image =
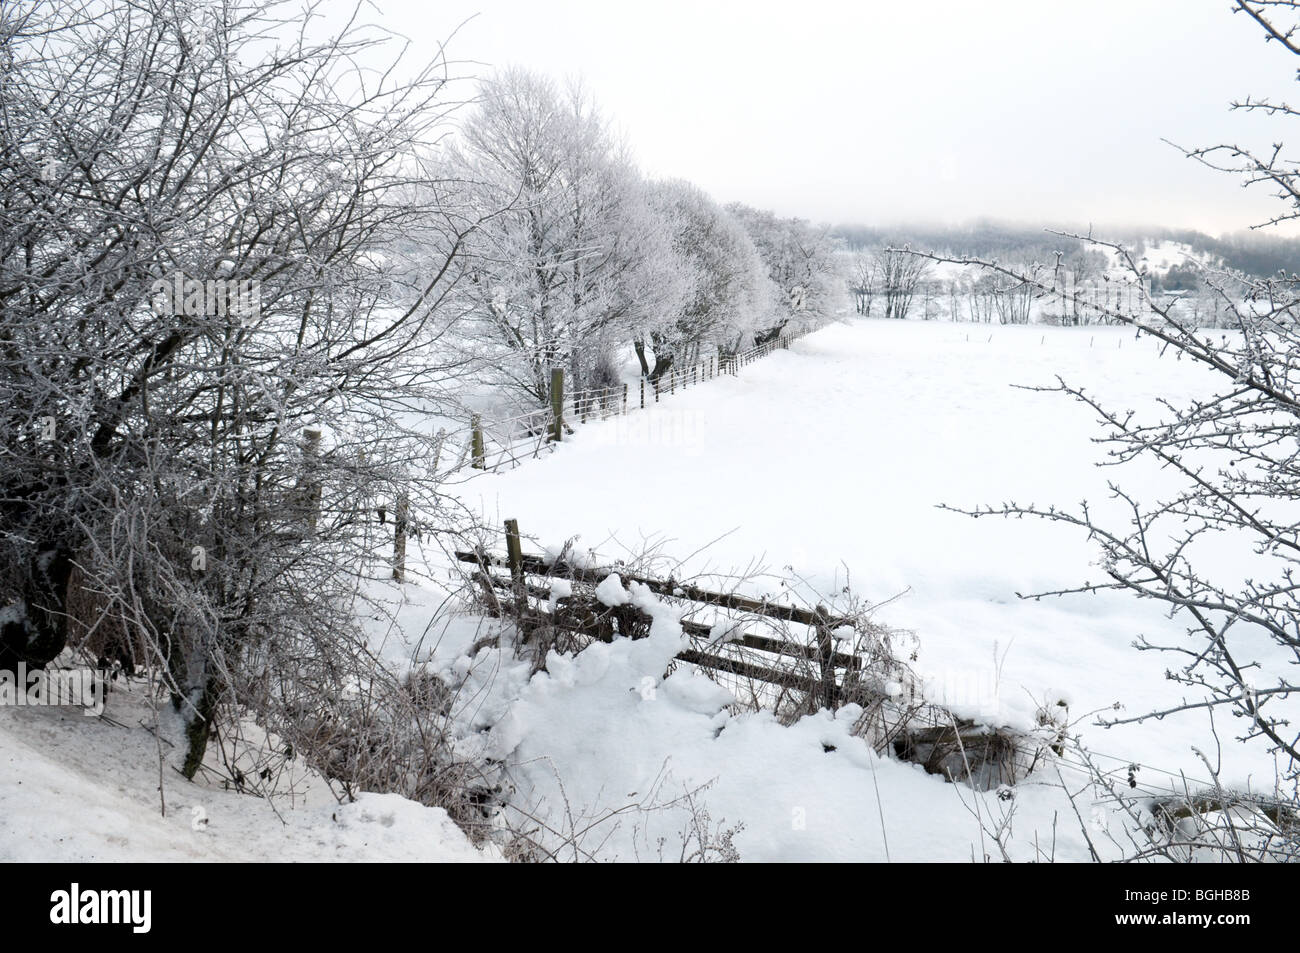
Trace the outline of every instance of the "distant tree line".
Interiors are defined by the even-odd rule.
[[[838,225],[829,230],[851,250],[875,247],[889,243],[934,249],[947,255],[1026,261],[1050,261],[1057,251],[1067,254],[1084,251],[1085,241],[1046,233],[1045,228],[979,221],[965,225],[876,227],[860,225]],[[1232,233],[1216,238],[1198,231],[1155,226],[1136,230],[1107,232],[1140,252],[1147,243],[1165,241],[1184,243],[1197,256],[1251,276],[1263,277],[1300,271],[1300,238],[1253,232]],[[1088,227],[1053,226],[1052,230],[1088,234]]]
[[[478,102],[434,164],[451,188],[452,203],[480,222],[466,240],[459,265],[467,277],[455,299],[460,322],[444,343],[458,345],[481,370],[482,379],[519,406],[547,404],[553,367],[565,370],[568,390],[605,387],[619,382],[626,356],[633,353],[643,375],[655,380],[673,367],[711,355],[726,356],[779,331],[792,321],[828,315],[842,286],[836,279],[835,241],[824,228],[736,204],[723,208],[700,189],[684,181],[651,181],[643,177],[588,92],[579,83],[564,85],[523,69],[506,69],[483,82]]]

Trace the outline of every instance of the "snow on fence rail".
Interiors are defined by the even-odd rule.
[[[681,608],[680,623],[691,644],[676,655],[677,661],[698,667],[746,704],[770,709],[784,719],[855,704],[862,710],[854,729],[879,751],[891,750],[896,757],[923,765],[928,772],[965,780],[982,788],[1013,782],[1033,766],[1051,741],[962,718],[923,698],[920,681],[892,650],[889,630],[868,620],[864,612],[837,616],[821,604],[811,608],[703,588],[690,582],[648,575],[621,564],[606,566],[589,565],[566,554],[547,556],[524,553],[516,520],[505,521],[505,553],[493,554],[482,548],[456,552],[489,615],[516,621],[524,645],[532,645],[540,668],[549,650],[572,651],[619,636],[639,638],[648,635],[652,616],[632,603],[612,604],[600,594],[602,585],[615,572],[621,583],[641,585],[659,599]]]
[[[922,766],[927,772],[986,791],[1019,781],[1050,757],[1055,768],[1089,784],[1120,779],[1119,786],[1147,803],[1158,826],[1219,809],[1226,803],[1260,812],[1283,832],[1300,831],[1293,805],[1269,797],[1222,790],[1217,784],[1104,753],[1073,748],[1067,736],[1068,725],[1047,721],[1035,733],[976,723],[922,697],[920,683],[891,650],[889,630],[865,620],[863,613],[837,615],[820,605],[812,608],[703,588],[690,582],[654,576],[618,563],[600,566],[567,555],[547,556],[524,553],[516,520],[506,520],[504,554],[479,549],[454,553],[478,588],[488,614],[514,620],[542,667],[548,650],[572,651],[619,636],[638,638],[648,635],[651,616],[631,603],[611,605],[599,596],[601,585],[615,572],[621,584],[637,584],[682,610],[679,624],[692,642],[675,659],[704,671],[744,704],[768,708],[787,722],[822,708],[860,707],[853,731],[880,752]],[[1133,775],[1139,770],[1168,777],[1168,785],[1140,784]],[[1116,769],[1106,770],[1084,758],[1115,762]]]
[[[740,699],[773,710],[785,724],[821,708],[858,707],[852,731],[881,753],[922,766],[926,772],[988,792],[1026,778],[1040,763],[1053,765],[1063,785],[1067,773],[1106,800],[1116,800],[1133,818],[1144,812],[1143,829],[1152,840],[1152,854],[1188,838],[1182,823],[1200,823],[1202,832],[1212,830],[1216,813],[1246,811],[1263,819],[1259,827],[1288,844],[1300,831],[1300,818],[1289,800],[1221,788],[1217,781],[1199,781],[1186,775],[1077,747],[1068,735],[1070,725],[1046,720],[1036,732],[979,724],[919,697],[919,684],[890,648],[888,630],[865,621],[863,613],[836,615],[820,605],[812,608],[702,588],[690,582],[654,576],[619,563],[604,566],[580,556],[524,554],[516,520],[505,521],[505,554],[490,554],[482,547],[454,554],[480,591],[488,614],[515,621],[540,670],[551,649],[576,652],[592,642],[648,636],[652,616],[636,604],[610,597],[608,579],[617,572],[619,582],[643,586],[660,600],[680,607],[680,625],[692,644],[676,654],[676,662],[696,666]],[[1167,785],[1137,782],[1138,770],[1167,776]],[[765,622],[780,634],[768,636],[752,630]],[[1098,758],[1118,764],[1112,771],[1097,765]],[[856,638],[845,647],[844,629],[852,629]],[[755,683],[767,687],[766,693],[751,692]]]

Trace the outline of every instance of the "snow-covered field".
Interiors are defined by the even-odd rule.
[[[1110,729],[1092,726],[1094,709],[1144,711],[1178,699],[1163,675],[1167,659],[1131,648],[1134,637],[1182,631],[1177,622],[1123,594],[1024,601],[1016,594],[1072,586],[1099,573],[1089,543],[1063,526],[967,516],[941,509],[1013,500],[1070,506],[1086,498],[1104,512],[1108,477],[1149,495],[1163,477],[1146,469],[1102,470],[1091,413],[1060,395],[1017,389],[1063,377],[1126,409],[1204,391],[1205,376],[1126,330],[852,320],[820,330],[739,373],[680,393],[645,412],[584,426],[555,453],[506,473],[477,475],[455,491],[491,524],[516,517],[534,549],[571,540],[613,560],[652,545],[684,561],[686,572],[743,572],[762,562],[772,574],[797,577],[804,596],[835,593],[846,584],[880,606],[878,620],[916,634],[916,665],[934,699],[987,723],[1031,728],[1038,710],[1064,699],[1086,745],[1120,778],[1137,762],[1139,791],[1166,792],[1207,779],[1193,745],[1218,758],[1203,715]],[[458,754],[498,765],[510,806],[497,818],[562,859],[679,859],[703,848],[711,859],[774,860],[964,861],[1001,855],[989,831],[1006,824],[1005,848],[1013,859],[1087,860],[1085,828],[1102,856],[1120,856],[1123,821],[1069,760],[1044,767],[1009,792],[978,793],[876,753],[848,732],[856,712],[821,713],[784,728],[769,713],[729,713],[727,692],[684,667],[662,679],[683,638],[674,613],[634,587],[629,594],[656,617],[649,639],[594,645],[576,658],[553,656],[536,676],[506,645],[469,649],[495,623],[442,613],[446,564],[428,552],[427,577],[403,586],[373,584],[390,609],[369,621],[376,650],[395,665],[428,664],[457,690],[454,726]],[[118,699],[108,712],[122,727],[60,712],[0,710],[0,763],[29,765],[21,780],[0,771],[0,858],[493,859],[500,851],[476,852],[442,812],[385,794],[340,809],[318,781],[303,780],[305,799],[275,804],[184,781],[165,767],[168,817],[158,814],[158,742],[139,725],[149,714],[138,701]],[[1268,791],[1274,766],[1258,749],[1230,744],[1224,729],[1224,782]],[[195,805],[210,819],[201,830],[191,829]]]
[[[881,621],[917,632],[922,670],[997,703],[1004,720],[1023,719],[1046,693],[1065,692],[1076,712],[1121,701],[1150,704],[1160,698],[1163,660],[1137,654],[1128,646],[1139,633],[1172,624],[1127,597],[1082,597],[1027,603],[1015,595],[1067,586],[1098,576],[1093,548],[1068,528],[960,515],[939,508],[1015,501],[1074,505],[1084,498],[1102,504],[1109,476],[1136,488],[1151,487],[1153,474],[1099,470],[1092,465],[1103,457],[1091,413],[1059,395],[1027,392],[1013,385],[1051,385],[1058,374],[1126,407],[1146,404],[1161,395],[1190,395],[1205,377],[1122,329],[1010,327],[859,321],[825,329],[727,379],[679,394],[640,416],[587,425],[556,454],[511,472],[475,478],[460,493],[492,522],[516,517],[525,533],[550,546],[578,534],[581,544],[613,559],[653,538],[696,571],[742,570],[757,557],[776,573],[789,566],[815,590],[831,594],[846,583],[875,602],[903,595],[880,610]],[[1117,730],[1104,736],[1105,749],[1153,762],[1183,760],[1185,741],[1166,724],[1152,738]]]
[[[936,698],[990,722],[1028,727],[1041,706],[1066,699],[1073,719],[1117,705],[1135,714],[1179,699],[1163,675],[1169,659],[1131,648],[1139,634],[1181,633],[1182,627],[1151,606],[1121,594],[1024,601],[1017,594],[1068,587],[1099,576],[1094,548],[1067,527],[949,513],[940,504],[968,507],[1008,500],[1073,506],[1086,497],[1097,511],[1121,515],[1107,499],[1108,478],[1146,494],[1159,493],[1161,474],[1140,468],[1097,469],[1104,453],[1091,412],[1058,394],[1028,392],[1014,385],[1051,385],[1058,374],[1122,408],[1147,409],[1158,396],[1191,397],[1212,381],[1123,328],[1002,327],[857,320],[823,330],[727,379],[677,395],[642,415],[588,425],[554,455],[511,472],[477,478],[461,488],[462,497],[494,523],[511,516],[541,545],[557,546],[570,538],[613,559],[653,542],[687,561],[687,571],[741,571],[759,559],[776,572],[789,565],[811,590],[832,594],[848,580],[857,592],[881,603],[880,621],[916,632],[919,666]],[[1084,716],[1078,728],[1104,766],[1123,773],[1135,761],[1142,786],[1156,790],[1207,778],[1193,745],[1217,757],[1204,715],[1188,714],[1138,726],[1101,729]],[[798,798],[765,783],[791,775],[827,781],[776,752],[796,741],[772,742],[761,768],[731,744],[734,723],[691,765],[690,781],[718,780],[729,822],[774,813],[785,819]],[[937,852],[919,845],[911,860],[969,852],[961,822],[971,825],[957,792],[930,777],[882,789],[882,806],[897,798],[889,830],[935,829],[935,811],[948,810]],[[1269,791],[1274,765],[1257,749],[1229,744],[1233,726],[1222,726],[1224,782]],[[593,726],[569,743],[584,745],[592,758],[586,770],[612,785],[629,779],[615,767],[628,758],[629,742]],[[863,785],[885,783],[883,773],[852,782],[853,797],[826,805],[840,829],[880,826]],[[812,848],[805,839],[792,856],[864,856],[840,839]],[[662,747],[631,748],[644,760],[658,751],[681,762],[691,746],[664,739]],[[524,750],[543,758],[563,745],[554,738]],[[743,731],[764,731],[747,717]],[[763,856],[791,857],[784,847]]]

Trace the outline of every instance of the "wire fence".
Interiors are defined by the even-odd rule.
[[[783,332],[736,354],[714,356],[629,383],[582,390],[564,395],[557,424],[556,406],[547,406],[508,416],[472,415],[466,426],[455,430],[440,430],[437,436],[437,470],[443,473],[461,472],[467,467],[475,471],[496,472],[513,469],[550,452],[580,425],[646,410],[679,392],[723,376],[736,376],[741,369],[779,350],[788,349],[795,340],[819,328],[818,324]]]

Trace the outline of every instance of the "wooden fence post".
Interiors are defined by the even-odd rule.
[[[517,519],[508,519],[504,521],[507,547],[507,559],[513,581],[518,582],[522,577],[522,552]]]
[[[563,431],[563,369],[558,367],[552,369],[551,375],[550,392],[551,406],[553,419],[550,439],[554,442],[561,442]]]
[[[440,427],[435,437],[435,442],[433,456],[430,471],[435,474],[437,473],[440,460],[446,437],[446,431],[445,427]]]
[[[471,418],[471,466],[476,469],[485,470],[486,466],[484,441],[479,414],[474,414]]]
[[[833,641],[829,624],[829,612],[822,603],[816,607],[815,613],[819,620],[816,629],[818,652],[818,661],[820,670],[822,703],[829,710],[834,711],[836,706],[838,691],[835,674]]]
[[[622,386],[622,397],[621,414],[625,415],[627,413],[628,405],[628,386],[625,381]]]
[[[508,519],[504,522],[506,535],[507,560],[511,575],[512,584],[519,621],[522,631],[527,607],[527,594],[518,524],[516,519]]]
[[[405,581],[405,569],[407,532],[409,512],[409,495],[403,490],[399,495],[395,507],[394,556],[392,578],[400,583]]]
[[[644,376],[640,379],[640,409],[644,410],[646,405],[645,398],[645,379]]]

